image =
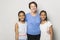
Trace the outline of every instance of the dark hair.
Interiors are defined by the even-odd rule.
[[[19,11],[18,13],[18,17],[20,13],[23,13],[25,17],[25,12],[23,11]],[[19,20],[20,22],[20,19]],[[24,20],[25,22],[25,19]]]
[[[33,1],[34,2],[30,2],[29,5],[29,9],[30,7],[31,4],[35,4],[35,5],[37,9],[37,3]]]
[[[47,21],[48,20],[47,17],[47,12],[44,10],[43,9],[40,13],[40,16],[42,12],[44,12],[46,16],[45,20]]]

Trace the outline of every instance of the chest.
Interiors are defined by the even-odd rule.
[[[34,16],[34,17],[29,15],[27,18],[27,22],[30,23],[40,23],[40,17],[38,16]]]
[[[48,24],[44,24],[46,25],[40,25],[40,28],[42,32],[50,31],[49,30]]]
[[[27,28],[27,24],[20,24],[19,27],[18,31],[19,29],[19,32],[26,32]]]

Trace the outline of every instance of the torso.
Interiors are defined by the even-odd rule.
[[[18,29],[19,35],[19,39],[22,39],[27,37],[27,22],[24,23],[18,22]]]
[[[47,32],[49,32],[49,28],[52,24],[48,21],[43,24],[40,24],[41,35],[41,39],[39,40],[50,40],[50,34]]]
[[[32,16],[29,12],[26,16],[26,18],[28,25],[28,29],[27,33],[31,35],[36,35],[40,34],[40,27],[39,29],[40,21],[40,15],[38,14],[34,16]]]

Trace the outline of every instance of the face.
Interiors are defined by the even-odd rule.
[[[44,21],[46,19],[46,15],[43,11],[40,15],[41,20]]]
[[[25,17],[24,13],[20,13],[18,17],[19,17],[20,21],[24,21]]]
[[[30,10],[33,12],[36,12],[37,10],[37,8],[35,4],[31,4],[30,6]]]

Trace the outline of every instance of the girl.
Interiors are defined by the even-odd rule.
[[[51,22],[47,20],[47,15],[46,11],[42,10],[40,13],[41,20],[40,27],[41,32],[41,36],[40,40],[52,40],[53,36],[53,31]]]
[[[15,24],[15,34],[16,40],[27,40],[27,34],[26,36],[27,28],[27,23],[25,21],[25,12],[23,11],[19,11],[18,14],[19,21]]]

